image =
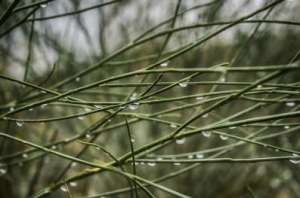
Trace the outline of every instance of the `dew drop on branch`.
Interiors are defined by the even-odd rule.
[[[22,121],[16,121],[16,125],[19,127],[22,127],[24,124],[24,122]]]
[[[70,182],[70,186],[72,187],[76,187],[77,185],[77,183],[75,182]]]
[[[100,105],[94,105],[94,107],[98,109],[102,109],[103,107]]]
[[[220,78],[220,82],[226,82],[226,78],[227,77],[223,76]]]
[[[49,5],[46,3],[42,3],[44,4],[40,4],[41,9],[42,8],[45,8]]]
[[[153,167],[156,166],[156,163],[154,162],[149,162],[147,163],[148,165],[149,166]]]
[[[78,77],[74,80],[77,82],[80,82],[80,77]]]
[[[28,158],[28,154],[27,153],[23,153],[22,156],[25,160],[26,159]]]
[[[182,164],[179,162],[174,162],[173,165],[176,166],[180,166]]]
[[[162,67],[167,67],[169,64],[169,62],[164,62],[159,65]]]
[[[176,139],[175,143],[176,141],[176,144],[179,144],[180,145],[185,143],[185,138],[179,138],[181,139]]]
[[[194,155],[188,155],[188,159],[193,159],[194,157]]]
[[[294,164],[299,164],[300,163],[300,159],[290,159],[289,161]],[[294,157],[300,157],[299,155],[294,153],[294,154],[291,155]]]
[[[211,132],[207,131],[202,131],[202,135],[205,137],[209,138],[211,136]]]
[[[47,107],[48,104],[42,104],[40,107],[43,109],[46,107]]]
[[[0,176],[5,175],[7,173],[7,169],[3,168],[0,168]]]
[[[202,96],[198,96],[200,97],[196,97],[196,100],[203,100],[205,98]]]
[[[295,102],[286,102],[286,106],[290,107],[294,107],[295,106]]]
[[[80,120],[84,120],[84,117],[82,116],[76,117]]]
[[[188,82],[182,82],[178,84],[180,85],[179,86],[183,88],[184,88],[188,86]]]
[[[207,118],[208,117],[208,113],[207,113],[203,115],[202,114],[202,118]]]
[[[134,110],[138,109],[139,105],[139,103],[138,102],[134,102],[134,103],[129,104],[129,106],[128,106],[130,110]]]
[[[225,135],[221,135],[219,136],[221,140],[227,140],[228,138],[229,137]]]
[[[177,128],[177,125],[175,123],[171,123],[170,126],[172,128]]]
[[[66,192],[68,191],[67,187],[65,186],[61,186],[60,189],[61,191]]]
[[[196,158],[199,159],[203,159],[204,157],[205,156],[201,153],[197,153],[199,154],[196,154]]]
[[[283,129],[289,129],[291,127],[287,125],[283,127],[285,128]]]

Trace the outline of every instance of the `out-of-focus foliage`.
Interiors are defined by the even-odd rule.
[[[96,164],[146,179],[188,196],[197,197],[297,197],[299,193],[299,159],[289,161],[288,156],[298,157],[299,151],[299,82],[298,59],[300,47],[299,2],[290,0],[282,1],[229,1],[217,0],[208,2],[193,0],[115,0],[110,1],[78,0],[14,1],[2,0],[0,7],[0,131],[0,175],[0,197],[32,197],[50,191],[50,197],[147,197],[145,190],[133,190],[146,182],[137,178],[138,183],[110,170],[98,170],[89,163]],[[214,35],[219,29],[274,2],[281,2]],[[157,197],[173,197],[171,193],[150,185],[146,188]],[[245,159],[273,158],[279,156],[287,158],[279,160],[243,163]],[[273,74],[269,67],[283,68],[283,72],[264,81],[257,82]],[[193,69],[217,69],[213,72],[190,72]],[[181,50],[199,42],[198,46],[179,54]],[[201,160],[220,158],[224,160],[201,163]],[[256,85],[240,95],[233,95],[252,85]],[[124,188],[130,189],[120,194],[113,191]],[[227,159],[242,159],[238,164]],[[170,136],[178,130],[179,138]],[[234,71],[234,68],[248,68],[243,71]],[[283,67],[296,67],[286,72]],[[223,63],[229,63],[223,67],[214,66]],[[197,132],[184,136],[193,130]],[[5,15],[11,6],[11,12]],[[139,148],[145,148],[144,154]],[[156,179],[168,177],[161,181]]]

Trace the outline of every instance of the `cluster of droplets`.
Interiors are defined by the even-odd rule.
[[[134,110],[138,109],[139,105],[139,102],[134,102],[130,103],[128,107],[130,110]],[[133,93],[131,97],[128,99],[131,101],[135,101],[137,98],[137,93]]]

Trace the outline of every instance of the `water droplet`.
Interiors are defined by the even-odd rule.
[[[41,90],[40,93],[44,94],[48,93],[44,90]]]
[[[44,108],[49,104],[42,104],[40,107],[43,109]]]
[[[45,8],[49,5],[46,3],[42,3],[44,4],[40,4],[41,9],[42,8]]]
[[[132,101],[137,99],[137,95],[139,95],[137,93],[133,93],[130,97],[129,100]]]
[[[205,98],[202,96],[198,96],[200,97],[196,97],[196,100],[203,100]]]
[[[135,142],[135,139],[133,138],[132,137],[130,141],[133,143]]]
[[[208,117],[208,113],[205,114],[201,116],[204,118],[207,118]]]
[[[194,155],[188,155],[188,159],[193,159],[194,157]]]
[[[290,159],[289,161],[294,164],[296,164],[300,163],[300,160],[298,159]],[[292,156],[297,157],[299,157],[299,155],[294,153],[293,155],[292,153]]]
[[[7,173],[7,169],[3,168],[0,168],[0,176],[5,175]]]
[[[257,89],[261,89],[262,87],[262,85],[258,85],[257,88]]]
[[[61,186],[60,189],[61,190],[64,192],[67,192],[68,190],[66,186]]]
[[[10,107],[9,110],[11,112],[15,110],[15,108],[14,107]]]
[[[145,162],[140,162],[140,165],[145,165]]]
[[[139,103],[138,102],[134,102],[134,103],[129,104],[129,106],[128,106],[130,110],[134,110],[138,109],[139,105]]]
[[[221,140],[227,140],[228,138],[229,137],[225,135],[221,135],[219,136]]]
[[[220,79],[220,82],[226,82],[226,76],[222,76]]]
[[[118,108],[122,110],[126,108],[126,106],[120,106],[120,107]]]
[[[164,62],[159,65],[162,67],[167,67],[169,63],[168,61],[166,62]]]
[[[77,185],[77,183],[75,182],[70,182],[70,186],[72,187],[76,187]]]
[[[139,166],[139,162],[135,162],[136,167],[138,164]]]
[[[178,84],[180,85],[179,86],[183,88],[184,88],[188,86],[188,82],[182,82]]]
[[[76,117],[80,120],[84,120],[84,117],[82,116]]]
[[[28,154],[27,153],[23,153],[22,156],[22,157],[26,159],[27,157],[28,159]]]
[[[202,131],[202,135],[205,137],[207,137],[207,138],[211,136],[211,132],[209,131]]]
[[[231,129],[236,129],[238,127],[234,126],[232,126],[228,128],[230,129],[233,130]]]
[[[77,165],[77,163],[76,162],[72,162],[71,165],[71,167],[76,167]]]
[[[16,121],[16,125],[19,127],[22,127],[24,124],[24,122],[22,121]]]
[[[148,162],[147,164],[152,167],[156,165],[156,163],[154,162]]]
[[[287,125],[283,127],[285,128],[283,129],[289,129],[291,127]]]
[[[50,147],[52,148],[50,149],[56,150],[58,148],[54,145]]]
[[[175,123],[171,123],[170,126],[172,128],[177,128],[177,125]]]
[[[286,102],[286,106],[290,107],[294,107],[295,106],[295,102]]]
[[[97,109],[101,109],[104,108],[100,105],[94,105],[94,107],[96,107]]]
[[[158,162],[159,161],[163,160],[163,158],[161,157],[157,157]]]
[[[201,153],[197,153],[199,154],[196,154],[196,158],[199,159],[203,159],[204,157],[205,156]]]
[[[180,144],[178,145],[183,144],[185,143],[185,138],[179,138],[181,139],[176,139],[176,144]]]
[[[176,166],[180,166],[182,164],[179,162],[174,162],[173,165]]]
[[[27,111],[33,111],[33,108],[31,108]]]
[[[80,77],[78,77],[74,80],[77,82],[81,81],[80,80]]]
[[[92,109],[85,107],[87,108],[84,108],[85,113],[86,112],[90,112],[91,110]]]
[[[90,134],[86,134],[85,137],[86,138],[91,138],[91,135]]]

